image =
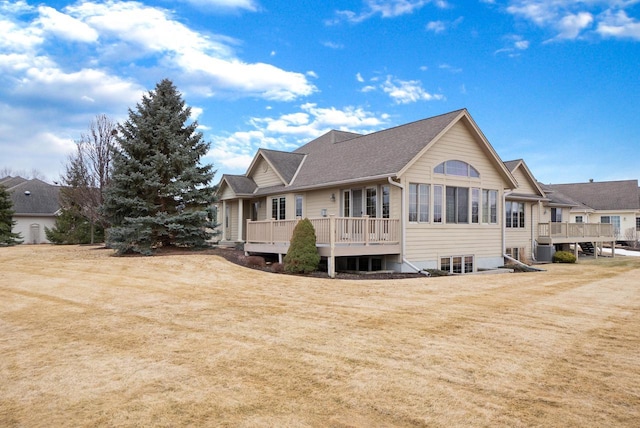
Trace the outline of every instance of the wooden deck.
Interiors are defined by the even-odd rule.
[[[317,246],[321,256],[330,257],[333,248],[333,256],[363,255],[400,254],[400,220],[396,219],[360,217],[356,218],[334,217],[310,218],[315,230]],[[247,237],[244,248],[246,252],[282,254],[286,253],[295,227],[299,220],[268,220],[264,221],[247,221]]]
[[[595,223],[551,223],[538,223],[538,242],[541,244],[557,244],[583,242],[612,242],[616,240],[613,224]]]

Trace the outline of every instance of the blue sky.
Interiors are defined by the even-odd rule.
[[[217,168],[216,182],[223,173],[244,173],[258,147],[290,151],[333,128],[366,133],[466,107],[503,160],[523,158],[537,178],[545,183],[640,179],[640,0],[509,0],[459,1],[400,0],[306,1],[238,0],[184,0],[131,2],[99,1],[64,2],[0,1],[0,167],[17,172],[38,170],[49,180],[57,180],[74,145],[96,115],[104,113],[119,122],[160,79],[170,78],[182,93],[212,150],[203,160]]]

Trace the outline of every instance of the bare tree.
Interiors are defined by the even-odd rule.
[[[10,167],[4,166],[0,168],[0,178],[11,176],[16,177],[14,176],[19,176],[26,179],[38,179],[43,181],[47,181],[45,175],[37,169],[33,168],[30,172],[23,169],[21,170],[16,170]]]
[[[65,187],[62,192],[62,198],[63,206],[67,209],[75,210],[91,222],[91,244],[94,240],[94,229],[96,224],[106,226],[100,211],[103,201],[103,193],[109,183],[111,172],[112,151],[116,140],[116,123],[102,113],[89,123],[89,133],[81,135],[80,139],[76,141],[76,152],[70,155],[67,162],[64,175],[61,177],[62,183]]]

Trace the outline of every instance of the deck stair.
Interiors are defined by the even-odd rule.
[[[581,248],[583,253],[586,255],[593,255],[594,253],[594,246],[592,242],[580,242],[579,244]]]

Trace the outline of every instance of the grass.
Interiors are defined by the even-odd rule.
[[[572,265],[546,265],[547,272],[409,279],[343,281],[272,274],[239,267],[220,258],[201,254],[156,257],[114,258],[109,251],[86,247],[19,246],[0,250],[0,426],[290,426],[354,427],[386,426],[637,426],[640,414],[640,258],[601,258]]]

